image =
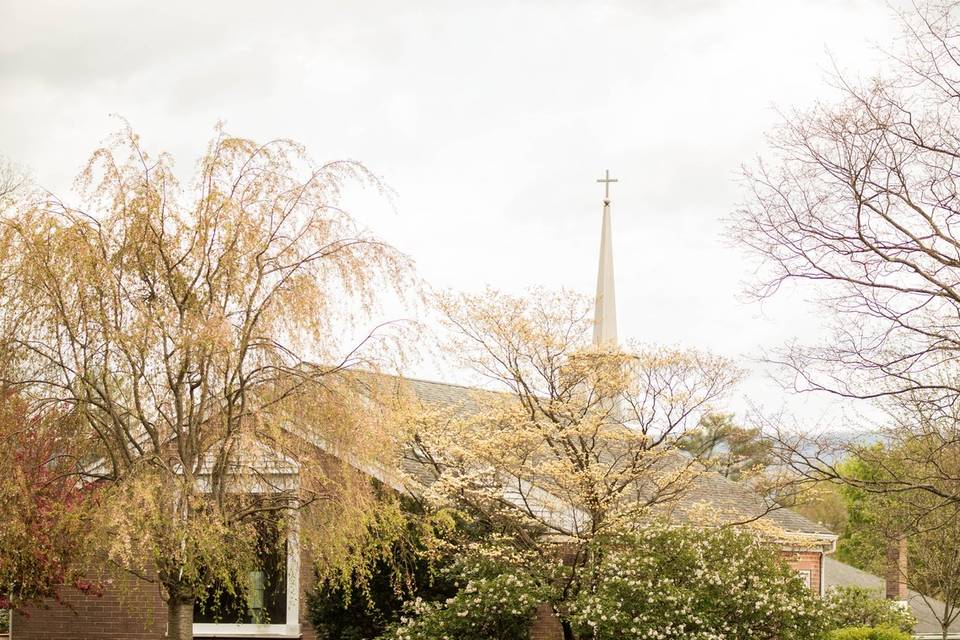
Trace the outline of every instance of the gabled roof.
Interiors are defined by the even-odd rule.
[[[885,593],[885,582],[884,578],[879,577],[829,557],[824,557],[824,583],[827,588],[834,587],[859,587],[873,590],[882,598]],[[942,612],[943,603],[936,599],[923,596],[917,592],[910,590],[908,594],[908,601],[912,611],[917,620],[917,624],[914,628],[914,636],[921,637],[941,638],[941,627],[931,606]],[[949,639],[960,639],[960,620],[956,620],[949,628]]]
[[[756,521],[758,525],[766,525],[774,534],[779,530],[791,537],[800,537],[811,546],[832,548],[837,536],[826,528],[789,509],[774,507],[746,483],[734,481],[714,472],[708,471],[698,476],[683,496],[669,506],[669,518],[688,524],[703,524],[708,518],[716,524],[729,524]],[[478,399],[487,394],[498,397],[510,397],[506,394],[465,386],[412,378],[404,378],[397,381],[403,384],[424,404],[452,407],[469,414],[480,409]],[[403,463],[406,474],[426,485],[432,482],[434,475],[413,456],[406,456]]]

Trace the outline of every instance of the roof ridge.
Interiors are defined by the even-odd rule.
[[[415,382],[419,382],[463,389],[471,391],[480,391],[492,393],[509,393],[504,391],[499,391],[491,389],[485,389],[480,387],[457,383],[452,383],[413,376],[409,376],[401,374],[382,374],[408,381]]]
[[[510,393],[507,391],[501,391],[458,383],[449,382],[409,375],[402,373],[394,373],[355,366],[342,367],[342,371],[375,376],[381,376],[406,381],[423,383],[462,389],[470,391],[478,391],[490,393]]]

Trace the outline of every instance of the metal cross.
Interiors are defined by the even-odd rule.
[[[609,184],[613,182],[618,182],[618,179],[610,178],[609,174],[609,170],[605,170],[605,177],[596,181],[599,183],[604,183],[605,187],[605,191],[604,202],[609,205]]]

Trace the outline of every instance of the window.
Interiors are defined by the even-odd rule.
[[[195,637],[238,638],[300,638],[299,611],[299,580],[300,564],[298,534],[299,519],[294,515],[286,528],[282,529],[267,516],[258,527],[258,556],[261,561],[255,569],[241,578],[246,584],[247,597],[230,599],[222,593],[214,607],[210,596],[197,602],[194,611],[193,633]],[[254,442],[243,463],[249,471],[240,470],[243,490],[233,494],[238,501],[268,498],[268,494],[295,490],[299,487],[298,468],[296,462]],[[210,491],[210,478],[204,475],[200,479],[201,490]],[[285,540],[277,540],[281,530],[286,530]]]
[[[811,588],[812,578],[812,574],[810,570],[798,570],[797,573],[800,578],[808,589]]]
[[[258,556],[261,560],[258,567],[247,575],[247,598],[232,597],[224,592],[216,596],[212,593],[205,599],[198,601],[194,608],[194,636],[238,637],[261,636],[299,638],[299,556],[295,522],[289,527],[285,541],[278,541],[279,531],[275,520],[265,519],[258,526]]]
[[[249,572],[246,578],[247,597],[233,596],[228,593],[212,593],[195,604],[194,621],[198,623],[263,624],[285,624],[287,620],[286,601],[286,586],[288,542],[278,540],[279,531],[275,520],[264,519],[256,524],[258,532],[257,554],[260,561],[258,568]]]

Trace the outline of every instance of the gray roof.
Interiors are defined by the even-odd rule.
[[[673,511],[673,515],[684,520],[697,516],[689,506],[699,503],[713,506],[715,514],[722,523],[731,523],[747,521],[756,518],[761,518],[791,534],[806,534],[818,537],[822,536],[831,540],[837,538],[832,532],[821,524],[812,521],[792,510],[780,507],[765,499],[747,483],[731,480],[711,470],[700,475],[695,479],[692,487],[681,497]]]
[[[432,404],[438,404],[461,407],[465,410],[474,410],[479,409],[477,398],[487,395],[505,397],[505,393],[481,389],[481,388],[413,378],[403,378],[402,382],[409,385],[412,390],[421,401]]]
[[[883,597],[885,593],[885,582],[884,578],[879,577],[829,557],[824,557],[824,583],[827,588],[845,586],[853,586],[871,589]],[[925,598],[920,594],[911,590],[908,597],[908,601],[912,611],[918,622],[914,629],[914,635],[941,638],[941,627],[931,606],[938,611],[943,612],[943,603],[933,598]],[[960,620],[956,620],[949,628],[950,632],[949,638],[960,638]]]
[[[408,386],[417,399],[424,404],[458,408],[466,412],[479,411],[481,406],[477,403],[478,394],[495,393],[471,387],[410,378],[397,378],[397,382]],[[403,472],[425,486],[431,484],[434,480],[435,476],[429,466],[417,452],[409,451],[403,457],[401,462]]]
[[[831,545],[836,537],[831,531],[795,512],[769,503],[747,483],[734,481],[714,472],[707,472],[697,476],[688,490],[669,508],[669,518],[691,524],[701,524],[705,508],[717,523],[733,523],[762,519],[789,534],[801,534],[818,540],[818,544]],[[405,377],[403,381],[421,402],[459,408],[466,412],[479,410],[478,400],[488,393],[492,397],[511,397],[506,394],[465,386]],[[404,461],[404,469],[408,474],[427,485],[432,480],[430,471],[421,467],[415,456],[408,456]]]

